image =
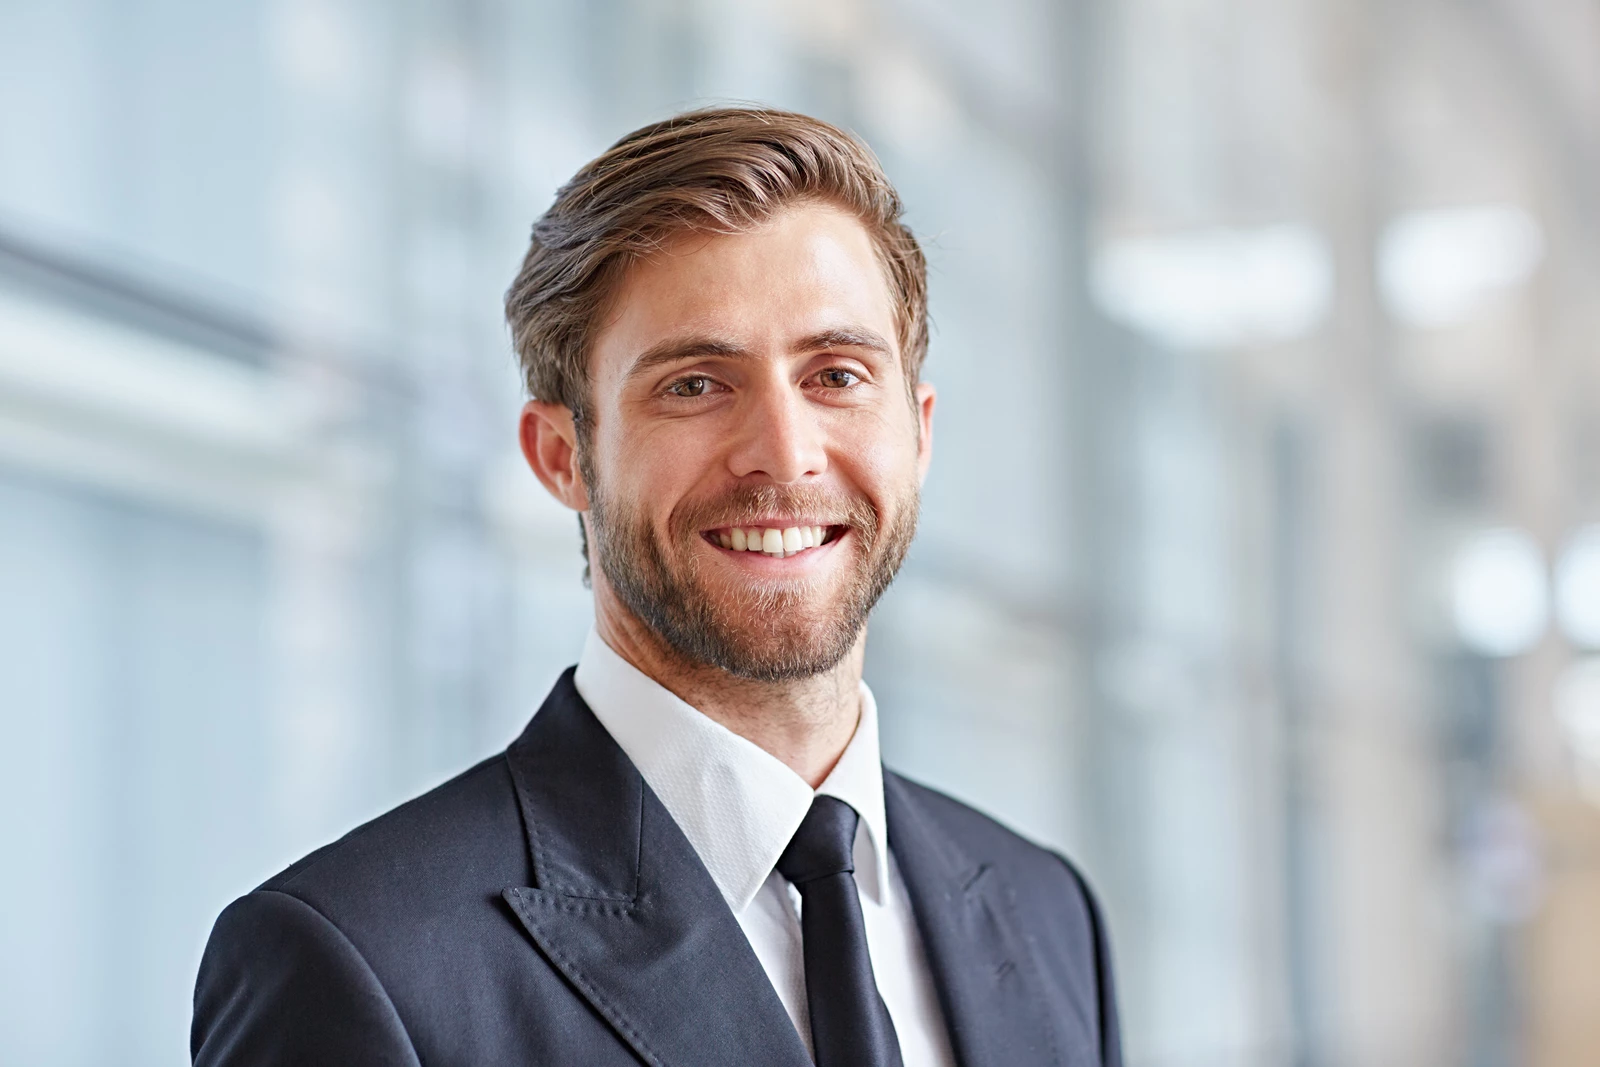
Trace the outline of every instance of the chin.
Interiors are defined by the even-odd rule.
[[[790,639],[770,644],[765,644],[737,638],[721,646],[713,663],[722,670],[737,677],[764,682],[794,681],[823,674],[835,668],[849,654],[855,639],[843,640],[835,633],[812,639],[811,635],[789,635]]]
[[[826,597],[773,590],[762,596],[753,596],[689,596],[698,603],[674,605],[679,610],[656,610],[646,621],[666,643],[687,660],[722,670],[737,677],[761,681],[784,681],[813,676],[831,670],[850,652],[861,627],[840,596]]]
[[[745,604],[716,612],[717,620],[696,643],[705,659],[736,676],[768,680],[791,679],[816,675],[832,669],[850,652],[859,634],[860,624],[849,618],[850,613],[837,595],[821,605],[805,603],[816,597],[779,595],[760,606]],[[744,620],[730,625],[727,620]]]

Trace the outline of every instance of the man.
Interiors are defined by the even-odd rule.
[[[311,855],[230,906],[217,921],[199,973],[192,1042],[196,1064],[479,1064],[838,1067],[1119,1064],[1119,1040],[1104,928],[1086,886],[1068,863],[960,804],[881,769],[874,701],[861,676],[867,616],[905,557],[930,456],[934,389],[919,378],[927,341],[924,261],[889,183],[866,148],[848,134],[805,116],[756,108],[693,112],[633,133],[579,172],[540,221],[506,307],[530,394],[519,428],[525,458],[547,490],[580,515],[596,617],[585,651],[509,750]]]

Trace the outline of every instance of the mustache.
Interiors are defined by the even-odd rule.
[[[777,514],[806,516],[828,525],[844,525],[852,528],[870,545],[875,539],[879,523],[877,510],[866,499],[815,486],[740,485],[711,497],[685,504],[677,511],[672,522],[676,533],[693,536],[706,529],[753,524],[758,520]]]

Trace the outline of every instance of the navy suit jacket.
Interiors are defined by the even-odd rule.
[[[636,769],[581,700],[567,671],[520,738],[504,752],[301,860],[225,909],[214,927],[199,970],[192,1033],[193,1060],[199,1065],[594,1065],[598,1067],[809,1067],[808,1054],[739,925],[688,841]],[[1069,864],[956,801],[888,773],[885,784],[889,842],[906,883],[958,1061],[964,1067],[1120,1065],[1119,1039],[1104,925],[1087,887]]]

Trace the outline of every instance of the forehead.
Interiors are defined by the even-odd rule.
[[[833,205],[810,203],[783,208],[759,228],[733,235],[682,234],[667,241],[656,254],[631,266],[621,279],[608,320],[595,340],[591,373],[596,381],[622,374],[629,359],[666,338],[711,335],[754,349],[778,349],[831,329],[865,327],[896,343],[894,304],[887,278],[867,229],[851,214]]]

